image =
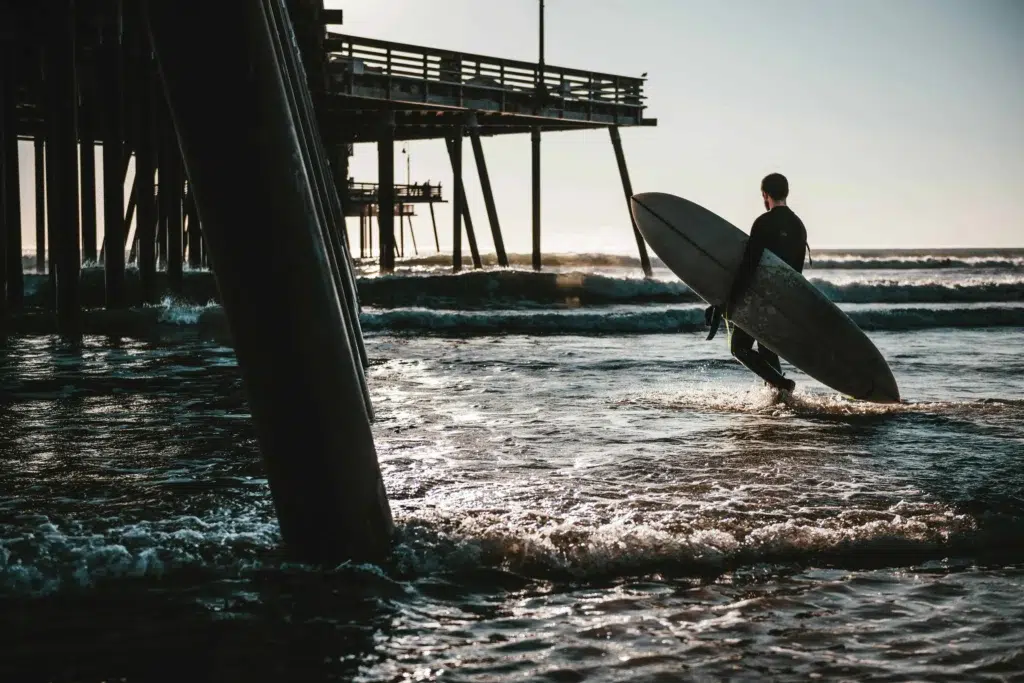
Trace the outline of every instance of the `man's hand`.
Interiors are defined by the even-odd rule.
[[[722,318],[721,311],[718,306],[710,306],[704,311],[705,325],[711,328],[706,340],[711,340],[716,334]]]

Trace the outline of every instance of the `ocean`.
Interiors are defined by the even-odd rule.
[[[21,316],[0,360],[0,681],[304,680],[377,681],[1009,681],[1024,678],[1024,250],[815,251],[805,274],[866,331],[889,361],[905,402],[895,406],[848,401],[784,362],[798,389],[781,403],[728,354],[726,332],[707,342],[702,303],[660,263],[646,281],[634,257],[589,254],[550,256],[539,274],[519,254],[512,268],[452,273],[443,256],[403,260],[395,275],[379,276],[373,263],[358,264],[377,450],[396,522],[395,554],[387,564],[314,569],[285,561],[239,372],[209,272],[186,272],[189,300],[170,300],[117,317],[89,313],[83,344],[68,347],[50,332],[42,314]],[[46,276],[28,276],[29,304],[41,298]]]

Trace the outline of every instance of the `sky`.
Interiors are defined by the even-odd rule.
[[[547,0],[545,4],[545,56],[547,64],[631,76],[648,72],[646,116],[659,119],[657,127],[621,129],[634,192],[662,191],[684,196],[723,216],[745,231],[762,210],[759,181],[768,172],[783,172],[791,182],[790,205],[807,224],[811,248],[1024,247],[1024,4],[1018,0],[864,0],[849,2],[810,0],[728,0]],[[637,253],[627,206],[607,131],[545,133],[542,143],[542,250],[549,252]],[[330,27],[335,32],[534,62],[538,53],[538,0],[376,0],[369,2],[326,1],[327,7],[344,9],[344,25]],[[531,251],[531,157],[529,134],[485,138],[483,143],[507,251]],[[441,181],[450,200],[451,167],[442,141],[416,141],[396,146],[396,182],[405,182],[407,158],[412,181]],[[464,181],[481,251],[493,251],[471,146],[464,145]],[[31,147],[22,145],[22,183],[25,247],[35,244]],[[358,180],[377,180],[376,148],[371,144],[356,145],[349,172]],[[429,213],[424,207],[414,221],[420,253],[434,252]],[[450,203],[436,210],[442,251],[451,247]],[[350,236],[356,240],[356,219],[349,219]]]

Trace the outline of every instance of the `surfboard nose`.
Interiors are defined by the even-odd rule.
[[[879,403],[900,403],[901,401],[899,390],[896,381],[890,371],[881,376],[876,378],[871,390],[863,400]]]

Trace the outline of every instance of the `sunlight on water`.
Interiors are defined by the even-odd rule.
[[[89,335],[77,349],[47,336],[17,336],[0,356],[0,619],[11,646],[2,671],[38,671],[40,680],[61,678],[48,664],[63,655],[80,662],[80,678],[145,680],[156,667],[226,671],[226,679],[257,678],[272,670],[289,679],[332,676],[342,680],[672,680],[682,671],[711,680],[951,679],[1021,672],[1023,483],[1018,460],[1024,440],[1024,366],[1020,357],[1021,298],[1005,286],[1020,265],[1010,259],[994,277],[939,265],[890,285],[854,277],[844,293],[895,299],[901,286],[923,297],[991,295],[999,300],[843,304],[889,359],[906,401],[895,406],[849,401],[789,366],[798,390],[782,401],[730,358],[724,338],[706,342],[701,303],[672,300],[688,295],[678,282],[647,282],[612,267],[570,263],[556,278],[559,299],[544,279],[517,274],[462,278],[496,286],[505,303],[452,304],[453,284],[381,277],[377,303],[363,308],[378,453],[397,526],[393,558],[387,564],[313,568],[286,562],[235,355],[223,339],[203,337],[220,306],[168,299],[149,310],[153,339]],[[62,629],[74,629],[74,645],[60,646]]]

